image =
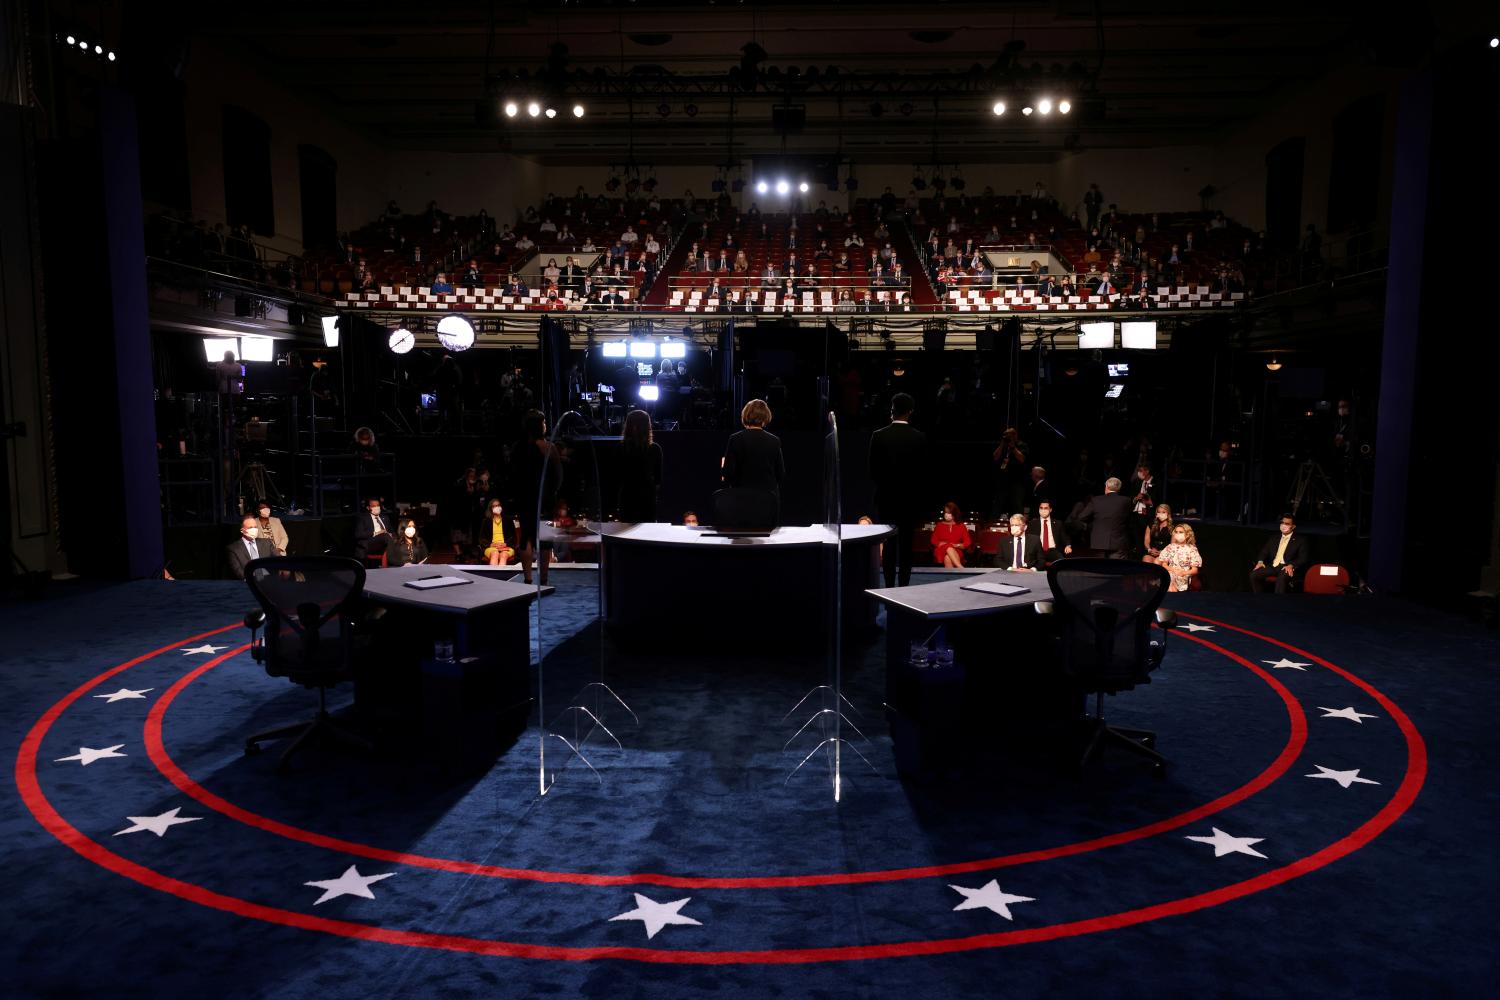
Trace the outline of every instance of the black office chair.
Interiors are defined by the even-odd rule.
[[[1037,612],[1056,616],[1059,654],[1064,673],[1087,694],[1095,694],[1095,711],[1080,766],[1085,766],[1109,743],[1151,760],[1160,771],[1167,761],[1155,748],[1156,736],[1154,732],[1108,726],[1104,720],[1103,697],[1149,683],[1165,654],[1167,631],[1176,625],[1175,612],[1159,608],[1170,586],[1170,575],[1161,566],[1128,560],[1072,558],[1053,563],[1046,572],[1054,600],[1036,603]],[[1162,629],[1153,634],[1153,621]]]
[[[716,530],[726,532],[769,532],[775,529],[779,522],[779,499],[777,494],[768,490],[736,487],[728,487],[719,490],[713,494],[713,526]]]
[[[373,743],[334,721],[326,707],[327,689],[352,678],[357,620],[367,571],[357,560],[336,556],[287,556],[252,560],[246,567],[245,581],[261,607],[246,614],[245,624],[252,630],[252,658],[263,664],[267,673],[319,691],[319,714],[310,721],[284,726],[248,737],[245,753],[259,752],[261,742],[295,736],[279,758],[278,769],[284,769],[292,755],[311,737],[327,737],[372,752]],[[261,628],[266,629],[263,642],[254,635]]]

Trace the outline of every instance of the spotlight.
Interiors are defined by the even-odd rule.
[[[798,189],[800,193],[808,193],[810,189],[809,183],[805,181],[799,182]]]
[[[339,346],[338,316],[322,316],[321,323],[326,347],[335,348]]]
[[[776,181],[776,192],[781,195],[785,195],[789,193],[790,189],[790,185],[788,181],[784,179]]]
[[[629,341],[629,356],[634,359],[654,359],[657,355],[656,344],[650,341],[640,340]]]
[[[1006,110],[1006,106],[1004,102],[996,102],[993,106],[992,111],[995,116],[1002,116]]]
[[[529,116],[534,118],[539,116],[541,112],[541,108],[539,104],[535,102],[530,102],[526,109]]]
[[[1273,354],[1271,361],[1265,364],[1265,367],[1268,371],[1275,372],[1279,371],[1283,367],[1276,355]]]
[[[610,358],[623,358],[627,356],[627,345],[625,341],[609,341],[601,344],[601,352],[603,357]]]
[[[1492,37],[1489,41],[1489,47],[1493,49],[1500,48],[1500,37]]]
[[[575,118],[580,118],[584,117],[585,111],[584,106],[580,104],[575,104],[572,109],[572,112]]]
[[[1043,116],[1051,113],[1053,106],[1052,101],[1048,98],[1042,98],[1037,105],[1037,112]]]
[[[388,347],[391,352],[397,355],[403,355],[409,353],[415,345],[415,337],[408,329],[398,328],[389,335],[388,342]]]
[[[755,189],[759,194],[764,195],[769,192],[769,185],[766,181],[762,180],[756,183]]]
[[[681,341],[667,340],[661,343],[659,353],[662,358],[675,359],[682,359],[686,357],[686,343]]]
[[[1023,106],[1022,111],[1023,115],[1030,117],[1033,113],[1033,108],[1029,105],[1025,105],[1027,106]]]
[[[554,119],[557,115],[557,110],[553,107],[547,107],[545,111],[545,116],[549,119]]]
[[[102,55],[104,51],[102,45],[96,44],[94,47],[95,54]]]
[[[660,391],[658,386],[654,385],[642,385],[638,387],[638,397],[641,401],[650,402],[658,402]]]
[[[77,43],[76,37],[72,35],[68,35],[66,38],[66,44],[71,46]]]
[[[519,112],[519,109],[517,104],[513,102],[506,102],[502,110],[507,118],[515,118]]]
[[[437,327],[437,336],[443,347],[452,352],[460,352],[466,350],[473,345],[475,338],[474,327],[465,319],[457,315],[447,315],[440,320]]]
[[[1057,109],[1060,114],[1068,114],[1071,109],[1071,102],[1065,99],[1063,99],[1057,103]]]
[[[77,43],[82,51],[88,51],[89,45],[86,41],[81,40]]]

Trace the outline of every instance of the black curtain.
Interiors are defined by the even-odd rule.
[[[1303,175],[1306,143],[1304,138],[1296,137],[1282,141],[1266,155],[1266,224],[1267,240],[1273,249],[1293,249],[1299,246],[1303,189]]]
[[[231,227],[246,224],[257,234],[272,235],[275,231],[270,150],[270,131],[268,125],[257,116],[243,109],[227,105],[223,108],[223,149],[226,216]]]
[[[307,249],[331,247],[337,236],[336,162],[330,154],[319,147],[304,144],[299,146],[299,185],[301,201],[302,244]]]
[[[1374,223],[1377,217],[1385,111],[1385,96],[1377,94],[1357,100],[1339,112],[1333,120],[1333,139],[1328,200],[1328,229],[1334,233],[1355,229]]]

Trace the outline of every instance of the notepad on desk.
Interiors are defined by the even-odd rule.
[[[474,582],[469,578],[443,575],[423,578],[404,582],[403,586],[415,589],[424,590],[455,586],[468,584]]]
[[[962,585],[961,589],[1007,597],[1016,596],[1030,592],[1030,588],[1011,584],[990,582],[977,582]]]

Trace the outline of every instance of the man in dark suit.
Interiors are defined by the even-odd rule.
[[[1033,515],[1040,509],[1040,505],[1050,501],[1050,486],[1046,477],[1046,471],[1042,466],[1032,467],[1030,474],[1031,480],[1030,492],[1023,510],[1029,515]]]
[[[259,537],[259,520],[254,514],[247,514],[242,518],[239,537],[227,546],[226,551],[231,574],[234,579],[244,579],[246,566],[252,559],[271,557],[276,554],[271,539]]]
[[[1002,539],[997,546],[996,561],[999,568],[1017,571],[1037,571],[1042,567],[1044,557],[1040,542],[1035,535],[1027,534],[1027,518],[1021,514],[1011,514],[1009,521],[1009,537]]]
[[[1029,522],[1028,533],[1037,539],[1044,561],[1054,561],[1072,553],[1071,537],[1062,523],[1053,517],[1053,510],[1050,500],[1043,499],[1039,502],[1036,517]]]
[[[1250,574],[1251,591],[1263,593],[1268,584],[1274,584],[1274,591],[1278,594],[1286,593],[1291,586],[1300,582],[1300,576],[1309,564],[1305,540],[1295,533],[1295,520],[1290,514],[1281,517],[1278,534],[1267,540],[1259,552],[1256,563]]]
[[[383,554],[391,537],[392,527],[388,515],[382,513],[380,497],[369,497],[366,502],[366,509],[355,516],[355,546],[354,557],[361,561],[368,556],[378,556]]]
[[[1120,478],[1112,477],[1105,482],[1104,495],[1091,498],[1080,513],[1079,519],[1089,525],[1090,532],[1089,545],[1092,549],[1104,551],[1109,558],[1127,558],[1129,547],[1129,529],[1133,506],[1132,501],[1119,493],[1122,486]]]
[[[913,538],[922,518],[922,484],[927,481],[928,449],[926,436],[908,423],[915,404],[912,395],[902,392],[894,395],[891,401],[891,423],[872,434],[868,454],[869,473],[875,488],[875,510],[880,520],[896,527],[896,537],[884,543],[883,564],[885,586],[909,586],[912,570]]]

